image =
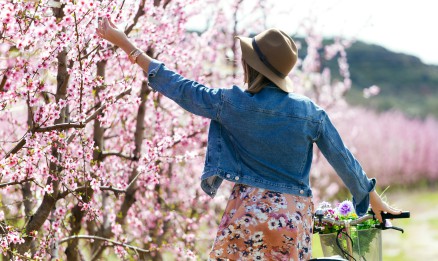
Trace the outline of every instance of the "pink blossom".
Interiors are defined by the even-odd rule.
[[[49,194],[52,194],[54,192],[52,184],[48,184],[50,185],[46,185],[44,189],[45,192]]]
[[[370,98],[370,97],[378,95],[380,91],[380,88],[378,86],[374,85],[368,88],[363,89],[363,96],[366,98]]]

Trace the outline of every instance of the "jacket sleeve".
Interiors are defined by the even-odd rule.
[[[207,87],[201,84],[183,77],[177,73],[167,68],[163,63],[153,60],[149,66],[148,73],[149,86],[154,90],[159,92],[176,102],[179,105],[186,110],[194,114],[216,120],[218,119],[220,108],[222,101],[222,94],[221,89],[215,89]]]
[[[353,196],[353,202],[356,212],[360,216],[366,214],[369,206],[369,192],[373,191],[375,187],[376,181],[375,179],[369,179],[363,170],[360,164],[344,144],[338,132],[330,120],[327,114],[323,111],[323,117],[316,143],[318,147],[347,187]]]

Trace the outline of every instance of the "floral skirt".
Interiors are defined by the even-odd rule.
[[[215,241],[210,254],[210,260],[282,260],[307,260],[311,258],[311,243],[313,224],[313,202],[311,197],[305,197],[270,191],[241,184],[236,184],[233,188],[231,195],[221,221]]]

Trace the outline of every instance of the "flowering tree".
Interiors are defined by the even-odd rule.
[[[353,151],[361,161],[369,175],[377,177],[377,181],[380,186],[397,185],[407,185],[422,182],[432,183],[438,181],[438,163],[436,155],[438,155],[438,145],[434,140],[438,139],[438,121],[431,117],[424,119],[413,119],[408,117],[397,111],[390,111],[379,114],[375,112],[361,108],[350,108],[344,119],[337,122],[342,134]],[[327,164],[324,169],[329,172]]]
[[[124,54],[95,36],[94,28],[98,17],[109,14],[118,22],[126,22],[125,31],[142,49],[188,77],[217,86],[228,85],[234,81],[237,67],[225,73],[214,66],[228,67],[230,62],[217,54],[236,50],[233,35],[237,34],[237,19],[242,1],[235,4],[224,2],[213,14],[210,25],[203,34],[188,34],[185,29],[187,19],[213,3],[190,1],[142,1],[133,2],[117,1],[49,1],[10,1],[1,3],[2,16],[1,38],[2,66],[1,97],[1,174],[2,212],[1,251],[5,256],[38,259],[65,257],[70,260],[80,260],[87,254],[91,260],[98,260],[110,246],[119,256],[126,256],[127,251],[138,258],[160,260],[167,247],[177,255],[191,255],[199,225],[215,223],[212,203],[200,192],[196,174],[200,172],[207,120],[189,115],[168,100],[148,88],[146,78],[137,66],[131,65]],[[231,6],[233,11],[230,18],[224,10]]]
[[[137,46],[187,77],[217,87],[225,87],[242,83],[239,48],[233,37],[259,31],[266,26],[262,21],[273,2],[263,1],[185,1],[181,0],[127,1],[25,1],[4,1],[0,3],[0,55],[0,193],[1,199],[0,222],[0,250],[5,257],[20,259],[42,259],[95,260],[114,253],[124,258],[161,260],[166,252],[178,258],[194,258],[198,251],[205,251],[213,237],[224,196],[212,201],[199,189],[198,181],[202,166],[208,120],[188,114],[166,98],[149,90],[144,72],[130,63],[123,52],[96,37],[94,29],[98,18],[108,14],[124,27],[125,31]],[[345,50],[346,43],[339,39],[325,49],[327,57],[320,57],[321,37],[309,28],[307,56],[292,73],[298,91],[314,98],[318,103],[332,111],[334,116],[348,108],[341,96],[350,86]],[[189,33],[186,28],[187,20],[201,12],[205,12],[209,18],[202,33]],[[320,59],[338,57],[342,81],[333,83],[328,69],[322,68]],[[313,170],[317,188],[329,183],[318,162]]]

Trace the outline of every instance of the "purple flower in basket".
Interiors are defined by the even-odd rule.
[[[345,216],[346,214],[347,216],[350,212],[354,211],[354,207],[351,201],[347,200],[346,200],[339,204],[338,209],[339,213]]]

